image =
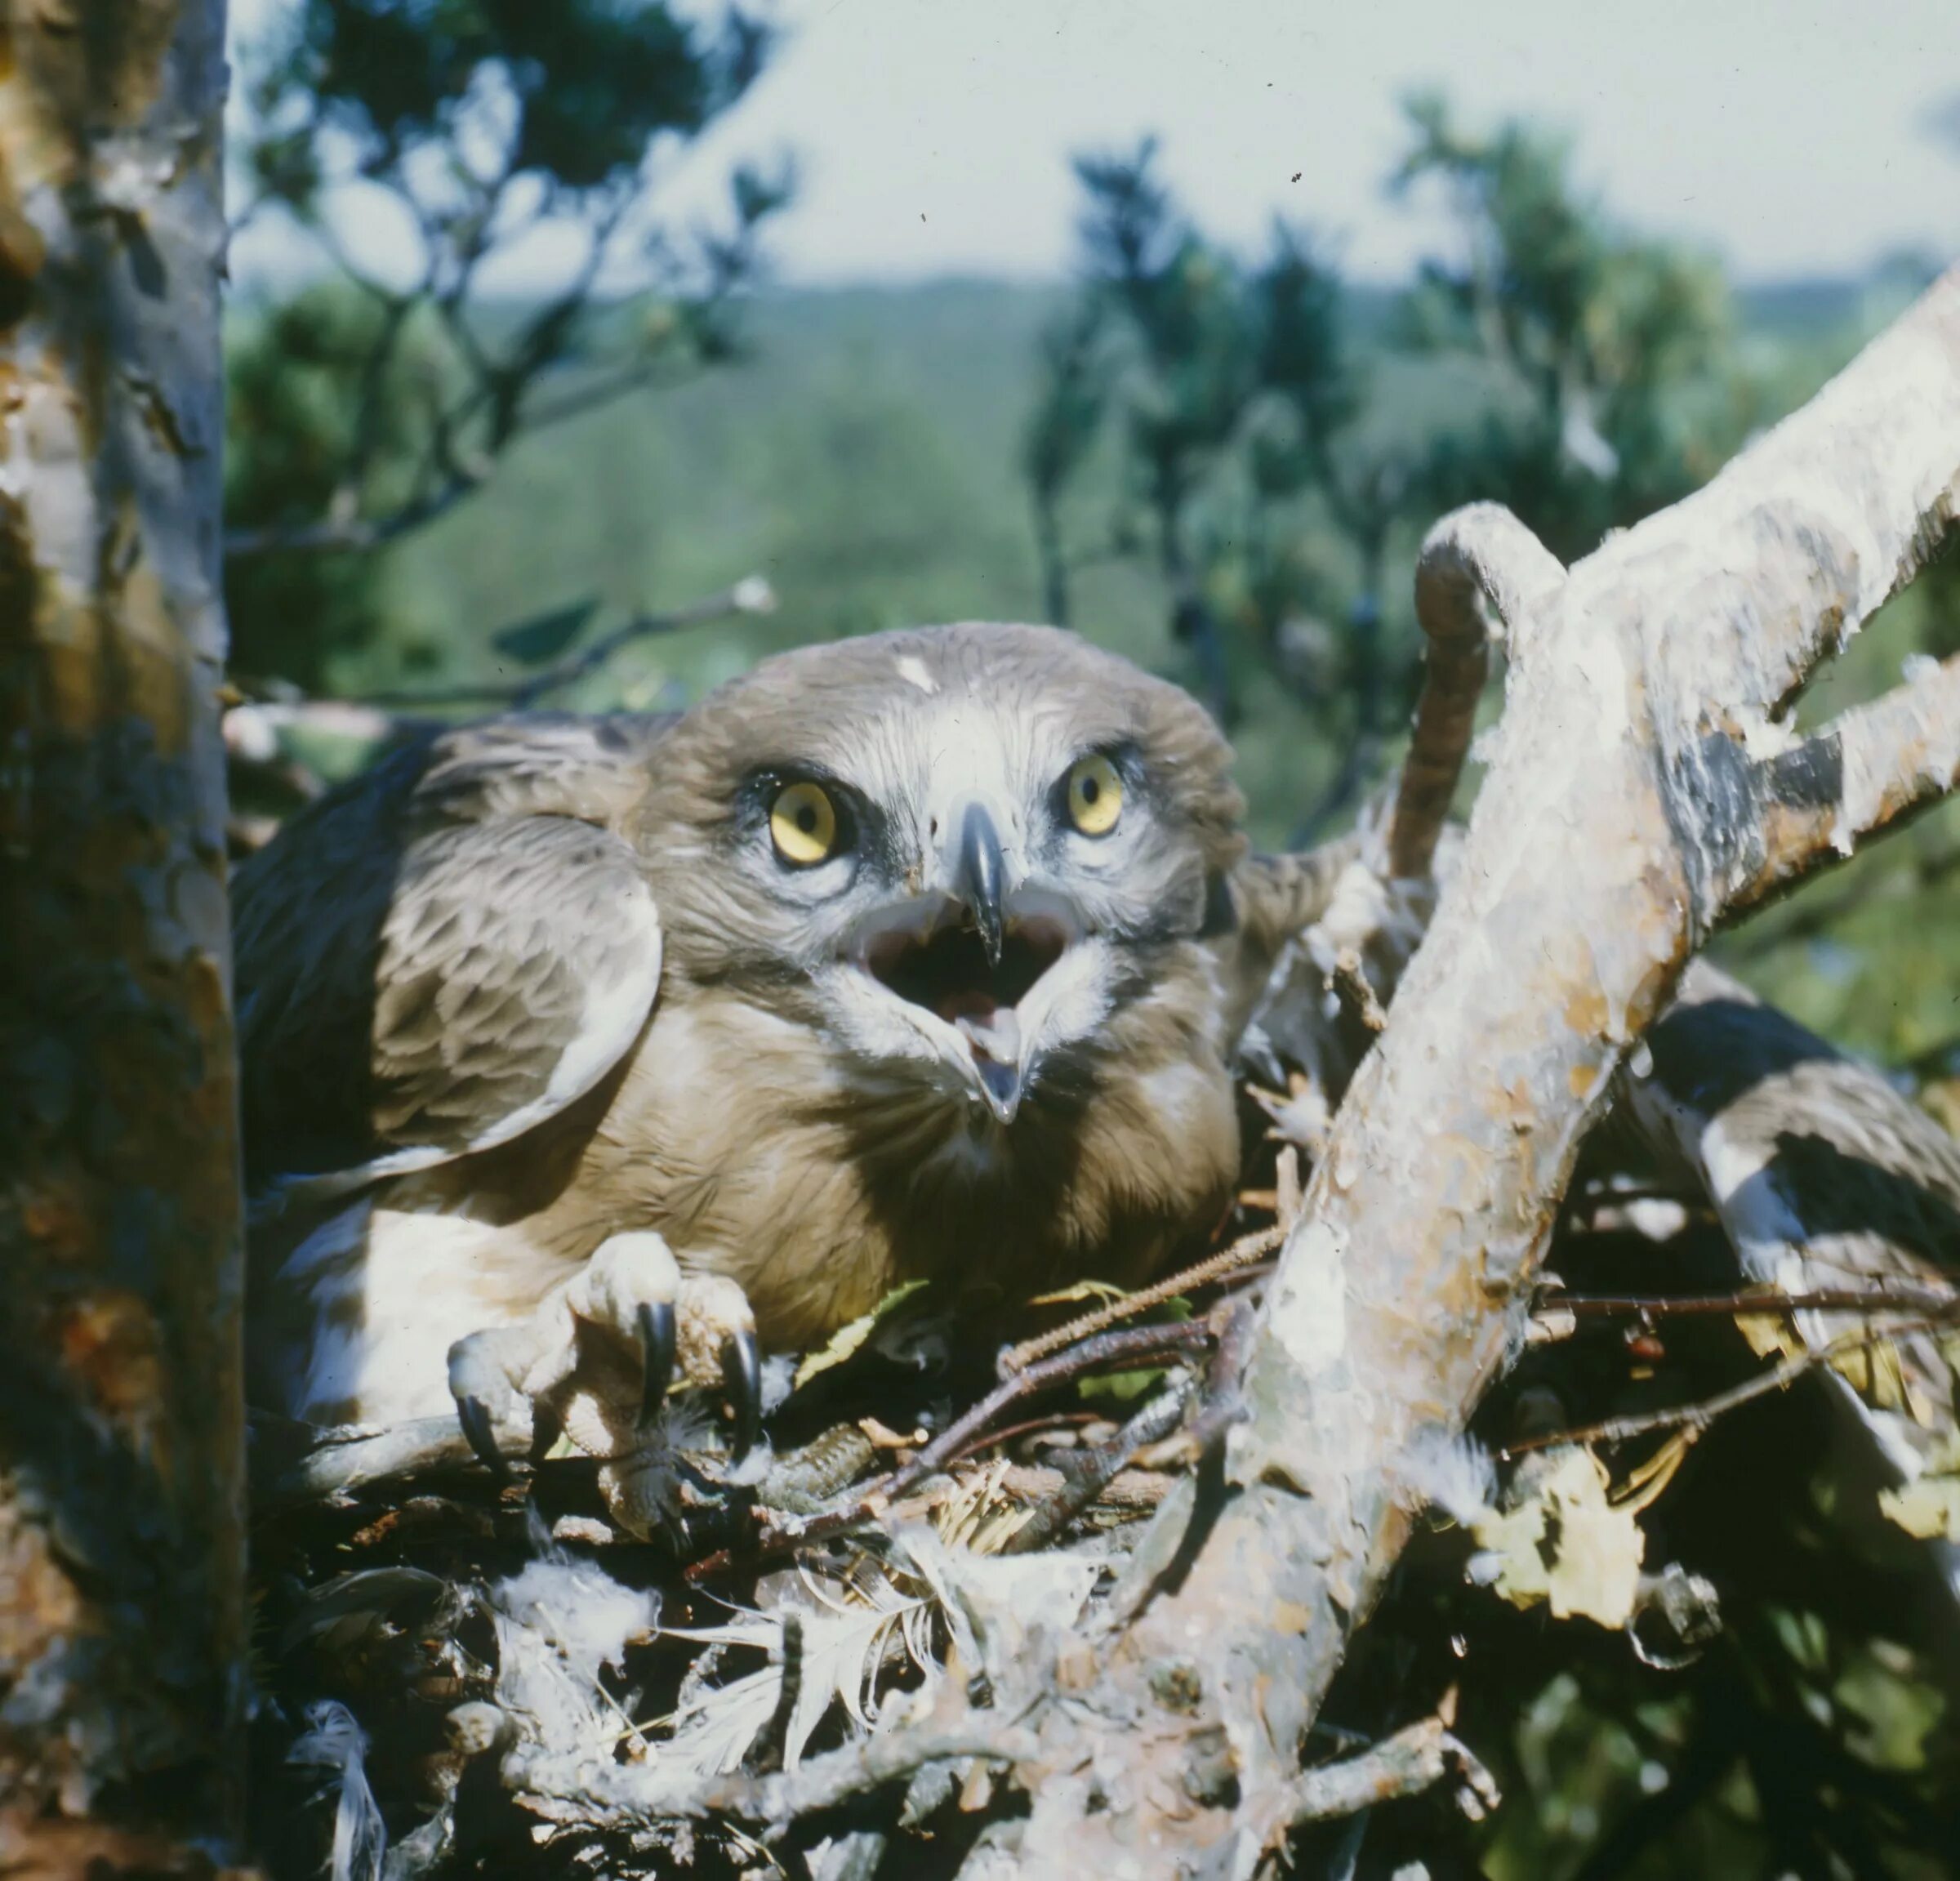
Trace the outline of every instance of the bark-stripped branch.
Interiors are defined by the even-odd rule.
[[[1501,1799],[1497,1785],[1486,1767],[1449,1730],[1441,1717],[1431,1717],[1406,1727],[1352,1758],[1305,1771],[1279,1796],[1280,1808],[1266,1835],[1267,1848],[1277,1848],[1286,1830],[1301,1824],[1344,1818],[1384,1803],[1423,1793],[1450,1778],[1457,1781],[1460,1807],[1478,1821],[1497,1807]]]
[[[1439,533],[1425,557],[1428,625],[1487,608],[1510,653],[1506,710],[1463,849],[1383,1036],[1352,1085],[1269,1291],[1226,1454],[1227,1499],[1207,1533],[1192,1534],[1193,1500],[1172,1497],[1139,1554],[1190,1563],[1101,1649],[1096,1673],[1039,1717],[1042,1750],[1021,1772],[1028,1786],[1094,1761],[1097,1790],[1051,1787],[1025,1838],[1089,1870],[1250,1875],[1297,1790],[1300,1749],[1353,1629],[1365,1620],[1411,1527],[1410,1449],[1459,1429],[1522,1337],[1534,1279],[1579,1147],[1623,1060],[1666,1002],[1694,949],[1761,871],[1760,809],[1734,787],[1753,755],[1788,743],[1776,720],[1819,661],[1924,562],[1960,501],[1960,270],[1953,270],[1808,407],[1752,447],[1701,493],[1610,541],[1557,582],[1549,557],[1518,528],[1474,511]],[[1891,706],[1855,720],[1862,776],[1885,785],[1854,803],[1851,831],[1882,822],[1883,807],[1946,787],[1922,751],[1886,762],[1877,743],[1903,722]],[[1205,1728],[1224,1735],[1236,1786],[1197,1804],[1177,1776],[1185,1747]],[[1953,734],[1944,680],[1914,685],[1928,751]],[[1784,843],[1793,869],[1826,859],[1829,843]]]
[[[1452,513],[1432,528],[1422,547],[1415,585],[1415,611],[1428,641],[1424,684],[1419,699],[1411,748],[1403,766],[1388,840],[1390,874],[1399,880],[1426,876],[1471,744],[1475,716],[1488,675],[1490,639],[1502,636],[1504,623],[1550,597],[1564,579],[1564,570],[1509,512],[1495,505],[1477,505]]]
[[[1864,839],[1937,801],[1960,782],[1960,655],[1940,665],[1927,662],[1900,686],[1876,701],[1847,711],[1821,730],[1774,756],[1748,762],[1742,777],[1736,835],[1746,843],[1756,866],[1734,872],[1721,912],[1732,918],[1772,894],[1854,852]]]

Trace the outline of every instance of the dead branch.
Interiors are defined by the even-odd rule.
[[[1458,1783],[1459,1806],[1476,1821],[1494,1810],[1501,1800],[1496,1783],[1482,1764],[1450,1731],[1441,1716],[1420,1720],[1351,1758],[1303,1771],[1281,1797],[1284,1816],[1268,1826],[1267,1847],[1276,1849],[1288,1830],[1307,1822],[1333,1820],[1354,1815],[1382,1803],[1422,1793],[1452,1777]]]
[[[1747,809],[1727,834],[1736,856],[1719,912],[1725,918],[1739,915],[1826,863],[1851,854],[1863,839],[1938,801],[1960,781],[1960,654],[1939,664],[1925,660],[1900,687],[1876,701],[1845,711],[1825,729],[1769,756],[1749,759],[1710,747],[1714,766],[1740,765],[1734,785]]]
[[[1869,1316],[1896,1313],[1936,1322],[1947,1317],[1960,1317],[1960,1294],[1951,1290],[1878,1286],[1869,1290],[1849,1288],[1822,1289],[1798,1293],[1738,1291],[1712,1295],[1575,1295],[1558,1292],[1544,1296],[1533,1308],[1535,1315],[1567,1315],[1575,1318],[1630,1318],[1642,1320],[1687,1317],[1728,1317],[1816,1311],[1847,1312]]]
[[[1002,1352],[996,1365],[1003,1380],[1026,1371],[1031,1364],[1104,1329],[1240,1271],[1276,1250],[1284,1240],[1284,1228],[1275,1226],[1243,1236],[1224,1249],[1172,1275]]]
[[[1951,1321],[1949,1312],[1916,1318],[1894,1328],[1881,1329],[1863,1325],[1821,1345],[1810,1346],[1785,1355],[1768,1369],[1722,1391],[1690,1402],[1620,1415],[1585,1426],[1517,1440],[1506,1447],[1507,1457],[1563,1446],[1617,1443],[1663,1431],[1679,1430],[1697,1437],[1722,1415],[1749,1402],[1788,1388],[1797,1379],[1820,1365],[1832,1365],[1880,1339],[1926,1331]]]
[[[1558,583],[1543,550],[1495,511],[1468,511],[1438,529],[1424,558],[1430,577],[1501,618],[1510,657],[1506,708],[1462,854],[1396,997],[1393,1021],[1351,1085],[1274,1280],[1245,1375],[1245,1416],[1227,1438],[1228,1499],[1177,1588],[1143,1603],[1060,1707],[1041,1715],[1042,1754],[1022,1779],[1096,1764],[1098,1807],[1080,1784],[1043,1791],[1028,1827],[1024,1873],[1131,1863],[1136,1873],[1250,1874],[1296,1791],[1300,1746],[1353,1629],[1366,1619],[1413,1519],[1397,1488],[1411,1444],[1460,1428],[1515,1346],[1577,1148],[1621,1063],[1665,1003],[1694,948],[1773,879],[1794,880],[1953,782],[1957,702],[1944,674],[1836,727],[1842,764],[1777,767],[1781,715],[1816,664],[1923,563],[1960,504],[1960,270],[1953,270],[1808,407],[1753,445],[1702,493],[1606,543]],[[1237,1799],[1195,1805],[1177,1778],[1194,1738],[1209,1730],[1229,1743]],[[1193,1502],[1173,1496],[1138,1551],[1147,1560],[1184,1546]],[[1174,1672],[1183,1708],[1174,1714],[1158,1694]]]
[[[1402,769],[1388,841],[1390,874],[1397,880],[1426,877],[1471,743],[1475,717],[1488,674],[1488,640],[1502,635],[1503,623],[1553,593],[1564,577],[1564,570],[1509,512],[1492,504],[1458,510],[1437,525],[1424,544],[1415,582],[1415,612],[1428,641],[1424,680],[1416,712],[1411,748]]]

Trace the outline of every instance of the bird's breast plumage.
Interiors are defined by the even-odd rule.
[[[653,1226],[666,1237],[684,1269],[725,1273],[749,1295],[765,1344],[805,1348],[910,1278],[1006,1295],[1091,1273],[1135,1283],[1211,1224],[1228,1199],[1239,1166],[1239,1138],[1225,1044],[1192,1008],[1204,976],[1195,958],[1165,975],[1145,997],[1112,1014],[1094,1054],[1056,1070],[1006,1126],[952,1087],[866,1066],[811,1028],[741,992],[681,983],[670,986],[564,1188],[527,1224],[531,1240],[573,1263],[613,1231]]]

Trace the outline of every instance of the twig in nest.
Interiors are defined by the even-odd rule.
[[[1211,1315],[1218,1327],[1217,1342],[1208,1360],[1200,1406],[1186,1429],[1183,1438],[1194,1462],[1205,1457],[1245,1413],[1241,1388],[1255,1317],[1248,1301],[1220,1302]]]
[[[1824,1289],[1795,1293],[1740,1291],[1719,1295],[1680,1296],[1546,1295],[1534,1305],[1534,1314],[1570,1313],[1579,1317],[1653,1317],[1780,1314],[1801,1311],[1834,1311],[1870,1314],[1901,1311],[1934,1322],[1960,1318],[1960,1294],[1949,1289],[1880,1286],[1869,1288]]]
[[[1068,1459],[1062,1469],[1065,1483],[1058,1494],[1036,1508],[1026,1524],[1010,1538],[1000,1552],[1006,1553],[1026,1553],[1049,1545],[1096,1500],[1138,1451],[1169,1436],[1183,1423],[1193,1393],[1187,1380],[1160,1393],[1126,1423],[1114,1440],[1094,1451]]]
[[[890,1476],[871,1487],[849,1507],[806,1520],[776,1521],[765,1527],[742,1550],[744,1561],[755,1561],[840,1535],[882,1516],[892,1503],[974,1445],[1000,1410],[1049,1384],[1068,1380],[1110,1364],[1166,1357],[1200,1348],[1215,1336],[1209,1323],[1200,1320],[1108,1332],[1023,1371],[999,1385]],[[684,1578],[697,1582],[730,1567],[735,1551],[723,1548],[687,1567]]]
[[[1018,1716],[1005,1717],[987,1711],[969,1711],[947,1722],[902,1726],[818,1757],[806,1758],[795,1772],[771,1776],[724,1775],[702,1788],[689,1813],[714,1812],[765,1825],[772,1833],[782,1833],[795,1821],[835,1807],[854,1796],[911,1774],[924,1764],[969,1757],[1013,1763],[1033,1763],[1040,1754],[1040,1740]],[[662,1798],[663,1813],[677,1813],[670,1800]]]
[[[1193,1321],[1103,1333],[1072,1345],[1067,1352],[1015,1371],[874,1491],[875,1497],[888,1503],[946,1465],[1009,1404],[1048,1384],[1072,1379],[1094,1367],[1120,1360],[1166,1357],[1210,1344],[1215,1332],[1205,1321]]]
[[[1664,1430],[1685,1429],[1700,1433],[1727,1412],[1787,1386],[1816,1365],[1831,1362],[1880,1338],[1927,1331],[1952,1322],[1949,1301],[1948,1311],[1937,1317],[1918,1318],[1882,1331],[1864,1326],[1828,1342],[1784,1357],[1768,1370],[1705,1399],[1650,1412],[1627,1414],[1590,1425],[1517,1440],[1499,1453],[1506,1460],[1531,1451],[1557,1446],[1619,1442]],[[1753,1306],[1745,1295],[1743,1311],[1765,1311],[1758,1295]],[[1768,1311],[1779,1310],[1780,1301],[1769,1305]]]
[[[1210,1256],[1159,1281],[1076,1318],[1062,1326],[1004,1351],[997,1362],[997,1374],[1005,1380],[1025,1371],[1050,1354],[1110,1326],[1222,1277],[1279,1249],[1287,1230],[1283,1223],[1249,1234]]]

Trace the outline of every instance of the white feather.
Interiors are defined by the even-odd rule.
[[[328,1772],[319,1794],[338,1791],[329,1870],[331,1881],[380,1881],[387,1845],[386,1830],[364,1772],[367,1737],[351,1713],[336,1700],[321,1700],[309,1706],[305,1714],[309,1728],[287,1751],[287,1763],[297,1767],[318,1768]]]

